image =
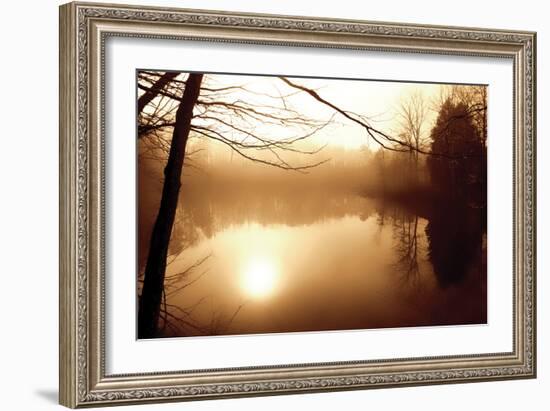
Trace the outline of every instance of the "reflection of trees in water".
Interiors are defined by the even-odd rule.
[[[483,233],[486,229],[484,209],[476,209],[445,202],[440,202],[434,207],[425,231],[429,241],[429,254],[439,285],[444,288],[461,282],[472,267],[477,264],[476,270],[481,270],[482,239]]]
[[[396,266],[400,274],[408,281],[416,284],[420,274],[419,255],[419,240],[418,217],[402,211],[402,218],[395,218],[393,222],[393,227],[395,244],[394,248],[397,255],[397,259]]]
[[[393,272],[415,299],[421,299],[420,295],[431,292],[434,280],[441,289],[440,301],[436,303],[439,311],[434,314],[441,323],[460,322],[462,317],[455,319],[456,311],[473,304],[464,299],[476,301],[475,311],[472,307],[471,322],[479,322],[479,311],[482,307],[484,284],[481,262],[483,251],[481,244],[484,229],[484,211],[442,201],[421,201],[416,204],[401,202],[377,201],[355,195],[324,195],[322,191],[297,194],[282,190],[248,190],[248,194],[229,190],[215,193],[205,191],[185,197],[189,192],[184,189],[172,238],[174,243],[170,260],[175,263],[167,270],[167,291],[163,299],[160,328],[162,336],[211,335],[224,335],[235,331],[234,319],[241,313],[242,305],[235,301],[234,306],[215,305],[211,310],[207,306],[214,301],[206,292],[198,301],[188,299],[194,292],[190,287],[208,273],[209,259],[198,262],[188,274],[175,273],[175,269],[192,262],[193,254],[186,251],[203,240],[229,227],[240,225],[252,220],[263,225],[305,226],[328,220],[335,220],[349,216],[359,216],[364,220],[369,219],[379,227],[373,231],[372,241],[389,246],[394,263],[389,269],[388,276]],[[184,298],[177,298],[178,293],[186,293]],[[188,307],[182,306],[182,301],[192,305]]]
[[[422,261],[424,257],[431,263],[438,285],[443,288],[461,283],[471,270],[482,270],[481,263],[483,255],[482,238],[486,228],[485,211],[445,201],[437,201],[414,213],[409,211],[401,205],[384,205],[377,208],[377,223],[382,228],[389,220],[392,225],[394,248],[396,255],[396,269],[410,283],[418,282],[421,273]],[[422,231],[419,219],[424,219],[428,222]]]
[[[205,236],[209,238],[228,227],[249,222],[270,225],[305,226],[330,219],[341,218],[348,216],[358,216],[364,221],[375,212],[374,201],[354,194],[336,193],[329,195],[321,190],[296,191],[281,189],[263,189],[259,187],[249,190],[245,189],[236,191],[232,190],[217,191],[190,187],[183,187],[178,214],[183,216],[172,239],[180,237],[192,244],[199,239],[198,230]]]
[[[485,211],[445,201],[426,201],[425,206],[383,203],[353,194],[335,193],[328,197],[322,190],[297,193],[283,190],[226,190],[218,192],[190,187],[182,190],[182,199],[172,237],[173,247],[181,249],[194,244],[201,238],[200,233],[208,238],[228,227],[246,222],[254,222],[265,225],[284,225],[291,226],[310,225],[320,221],[358,215],[363,221],[375,213],[380,232],[389,221],[393,231],[394,249],[397,255],[396,268],[410,281],[416,281],[419,277],[422,258],[427,258],[433,266],[438,283],[443,287],[460,283],[472,265],[480,259],[482,235],[485,229]],[[428,220],[424,230],[418,218]]]
[[[194,245],[203,236],[209,238],[228,227],[250,222],[266,225],[281,225],[294,226],[309,225],[322,221],[358,215],[363,221],[375,214],[380,236],[387,223],[392,226],[396,270],[409,282],[419,282],[424,259],[432,264],[437,283],[443,288],[461,282],[471,269],[478,269],[482,251],[481,240],[486,227],[484,210],[440,200],[427,199],[415,204],[381,202],[350,193],[334,193],[327,195],[321,190],[297,191],[281,189],[253,189],[216,191],[204,188],[198,189],[191,186],[183,189],[181,205],[178,211],[179,221],[174,228],[173,242],[184,247]],[[420,222],[426,219],[427,225]]]

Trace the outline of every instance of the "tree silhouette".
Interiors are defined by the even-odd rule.
[[[138,335],[141,339],[155,336],[160,311],[160,307],[163,290],[169,242],[175,216],[181,183],[180,180],[183,167],[185,152],[190,130],[194,107],[199,96],[201,83],[203,78],[203,74],[189,74],[180,104],[176,113],[175,122],[168,160],[164,172],[165,179],[162,192],[160,208],[156,219],[151,237],[149,253],[145,270],[143,289],[139,305],[138,322]]]
[[[479,187],[485,177],[483,157],[485,156],[485,148],[473,122],[467,105],[461,102],[455,103],[448,98],[441,107],[435,125],[431,132],[431,150],[435,152],[447,152],[454,158],[448,159],[432,157],[427,160],[433,186],[438,192],[447,194],[454,198],[465,198],[473,187]]]
[[[318,121],[305,117],[288,105],[286,99],[289,95],[272,96],[265,93],[261,94],[262,104],[253,103],[251,98],[244,100],[242,96],[254,96],[255,92],[243,86],[217,87],[206,82],[203,74],[160,73],[144,71],[138,74],[138,86],[143,92],[138,101],[138,138],[144,147],[144,152],[166,160],[160,206],[152,230],[139,305],[138,320],[138,338],[150,338],[157,335],[169,246],[178,202],[182,172],[193,153],[186,153],[189,139],[193,137],[210,139],[227,146],[241,157],[254,162],[281,169],[302,172],[323,164],[326,160],[302,164],[291,164],[282,154],[286,152],[310,155],[318,153],[323,147],[312,150],[301,147],[300,142],[310,138],[332,121]],[[280,128],[281,134],[273,136],[258,131],[258,124]]]
[[[428,112],[428,107],[425,99],[421,92],[417,90],[400,102],[397,114],[401,131],[402,140],[406,141],[410,147],[408,155],[409,159],[408,172],[410,183],[417,185],[419,176],[419,149],[426,149],[428,139],[426,131]]]

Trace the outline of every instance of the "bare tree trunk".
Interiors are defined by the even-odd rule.
[[[168,160],[164,172],[165,177],[159,211],[152,231],[148,257],[145,269],[143,289],[139,304],[138,321],[138,338],[150,338],[156,335],[163,291],[167,256],[171,233],[176,213],[186,146],[188,140],[194,108],[200,93],[200,89],[203,74],[190,74],[187,80],[183,96],[176,113],[176,118]]]

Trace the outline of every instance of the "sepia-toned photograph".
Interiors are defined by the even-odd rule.
[[[139,339],[206,336],[375,329],[401,327],[450,326],[487,323],[487,85],[445,84],[349,79],[203,73],[140,69],[136,73],[137,147],[137,335]]]

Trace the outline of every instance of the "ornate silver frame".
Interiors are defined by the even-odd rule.
[[[535,156],[536,152],[535,103],[536,33],[509,31],[266,15],[84,3],[70,3],[60,7],[60,403],[69,407],[76,407],[274,394],[480,381],[519,378],[534,378],[536,374],[535,261]],[[104,291],[103,166],[103,79],[104,43],[108,36],[125,36],[149,38],[194,39],[213,41],[397,51],[460,55],[493,56],[512,59],[514,64],[514,236],[515,240],[514,293],[514,348],[512,352],[465,356],[402,359],[213,370],[132,375],[105,375],[103,296]]]

